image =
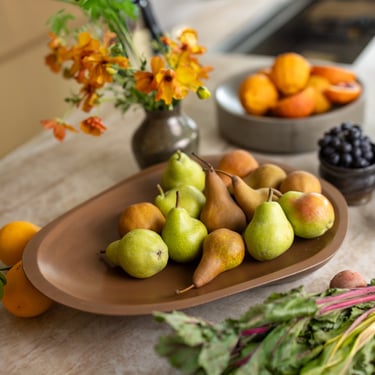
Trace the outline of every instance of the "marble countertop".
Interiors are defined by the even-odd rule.
[[[14,318],[0,305],[1,370],[6,374],[71,375],[114,374],[131,375],[176,373],[165,361],[154,353],[154,346],[160,336],[168,332],[167,327],[158,323],[150,316],[133,316],[115,317],[92,314],[55,304],[52,309],[40,317],[29,319]],[[59,145],[47,131],[35,137],[26,144],[0,160],[0,226],[15,220],[28,220],[43,226],[72,208],[137,172],[138,168],[131,152],[129,141],[132,133],[140,122],[142,113],[130,111],[123,118],[110,108],[104,108],[103,116],[110,129],[101,137],[94,139],[75,134]],[[243,292],[220,300],[184,310],[188,313],[218,322],[228,317],[237,317],[255,303],[260,302],[273,291],[284,291],[303,284],[310,291],[318,291],[327,287],[330,280],[335,273],[348,268],[361,272],[367,280],[374,277],[373,266],[375,259],[375,197],[368,204],[349,208],[349,225],[347,234],[337,254],[326,264],[314,272],[294,280],[288,280],[280,284]],[[185,109],[200,125],[201,135],[200,154],[220,153],[236,147],[220,137],[216,123],[214,100],[204,102],[190,96],[183,104]],[[222,79],[238,71],[269,63],[269,58],[258,56],[248,56],[208,54],[205,61],[215,67],[208,85],[213,90]],[[367,82],[367,111],[364,127],[371,137],[375,137],[375,120],[373,112],[375,105],[375,68],[373,63],[375,55],[375,43],[371,44],[353,67]],[[253,152],[255,156],[260,156],[317,173],[317,158],[314,152],[295,155],[267,155]]]

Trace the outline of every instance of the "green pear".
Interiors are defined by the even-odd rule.
[[[244,231],[244,238],[247,249],[250,255],[257,260],[262,261],[271,260],[279,256],[288,250],[292,246],[294,239],[294,231],[292,226],[278,202],[272,200],[272,190],[270,189],[270,195],[267,200],[256,207],[253,218],[252,219]]]
[[[205,183],[205,174],[200,164],[191,158],[185,153],[179,150],[178,150],[168,159],[167,164],[162,173],[161,180],[161,185],[164,190],[168,190],[172,188],[177,187],[184,185],[192,185],[199,189],[199,190],[203,191]]]
[[[294,229],[295,235],[299,237],[309,239],[321,236],[333,226],[335,219],[335,212],[331,203],[327,197],[320,193],[312,192],[308,192],[288,191],[279,198],[279,203],[284,211],[288,219],[291,223]]]
[[[161,185],[156,185],[160,193],[155,197],[154,204],[158,207],[165,217],[171,209],[175,207],[176,201],[176,192],[179,191],[179,206],[186,209],[190,216],[197,218],[199,217],[202,208],[206,200],[204,193],[193,185],[182,185],[182,186],[170,189],[164,192]]]
[[[118,255],[119,263],[123,270],[131,276],[142,279],[150,277],[162,271],[167,265],[169,256],[168,253],[168,247],[158,233],[152,230],[140,228],[138,229],[133,229],[123,236],[119,244]]]
[[[165,243],[167,244],[170,258],[175,261],[181,263],[193,261],[200,255],[203,241],[208,234],[206,226],[199,219],[191,217],[185,208],[179,207],[179,194],[177,190],[176,195],[176,206],[169,211],[161,235]]]
[[[105,255],[110,264],[114,266],[119,266],[119,259],[118,255],[119,251],[119,246],[120,240],[116,240],[110,243],[109,243],[105,250]]]

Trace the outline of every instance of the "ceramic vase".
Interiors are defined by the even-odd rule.
[[[144,119],[132,136],[132,150],[138,165],[141,169],[167,160],[175,151],[180,150],[188,154],[192,152],[198,152],[199,140],[199,129],[195,121],[181,110],[181,106],[176,106],[174,109],[157,111],[146,112]]]

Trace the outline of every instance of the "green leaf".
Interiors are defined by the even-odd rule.
[[[194,318],[187,315],[182,312],[175,311],[170,313],[164,313],[158,312],[154,313],[154,317],[159,321],[163,321],[167,323],[175,330],[177,335],[182,339],[186,345],[193,346],[202,344],[206,341],[205,334],[205,328],[209,327],[205,321],[198,318]]]
[[[0,300],[1,300],[3,296],[4,286],[5,286],[7,281],[6,278],[5,274],[2,272],[0,272]]]
[[[317,307],[316,302],[313,296],[307,295],[302,287],[293,289],[287,293],[272,293],[262,304],[258,304],[250,308],[238,321],[243,329],[275,323],[284,322],[297,317],[313,316],[317,311]]]
[[[75,18],[72,14],[66,13],[65,10],[60,10],[55,14],[50,17],[47,22],[48,25],[55,34],[59,35],[62,33],[69,33],[69,29],[67,25],[69,21],[74,20]]]
[[[201,348],[200,346],[187,346],[184,341],[180,338],[175,336],[167,336],[165,337],[161,337],[159,341],[155,347],[155,351],[161,356],[167,358],[169,363],[175,368],[179,369],[183,372],[187,374],[196,374],[199,369],[198,359]]]
[[[230,360],[232,351],[236,344],[238,339],[236,334],[233,332],[227,332],[226,336],[222,335],[211,340],[202,346],[201,352],[199,356],[199,363],[205,370],[207,374],[218,375],[223,374],[225,369],[228,367]]]
[[[353,360],[352,371],[353,375],[373,375],[375,372],[375,364],[374,360],[375,356],[375,340],[371,340],[356,354]]]
[[[175,336],[162,337],[156,347],[157,353],[168,358],[170,363],[175,367],[182,369],[186,369],[193,365],[194,370],[189,373],[194,373],[199,369],[204,369],[205,373],[212,375],[218,375],[222,374],[229,364],[230,355],[237,342],[237,334],[226,327],[226,325],[216,325],[215,327],[210,323],[198,318],[193,318],[179,311],[175,311],[171,313],[165,313],[157,312],[153,314],[157,321],[168,323],[175,331]]]

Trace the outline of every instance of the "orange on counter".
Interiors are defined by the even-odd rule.
[[[6,310],[16,317],[35,317],[47,311],[52,306],[53,301],[35,288],[27,278],[23,269],[22,259],[10,268],[10,269],[6,274],[7,281],[4,287],[4,292],[2,302]]]
[[[0,259],[4,264],[8,266],[12,266],[22,259],[23,252],[27,244],[30,240],[41,228],[33,223],[26,221],[14,221],[4,225],[0,230]]]

